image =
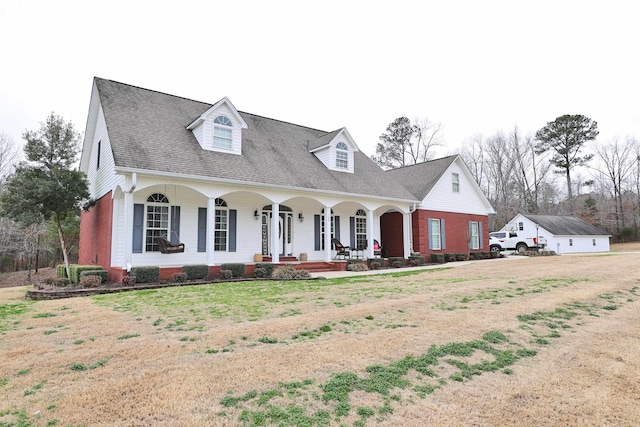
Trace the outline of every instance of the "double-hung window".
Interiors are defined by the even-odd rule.
[[[430,239],[431,245],[431,249],[435,250],[439,250],[442,248],[441,233],[441,228],[440,219],[432,218],[430,220],[430,228],[431,234]]]
[[[223,199],[216,198],[215,203],[216,207],[215,212],[214,244],[214,251],[227,251],[229,218],[227,204]]]
[[[162,193],[154,193],[148,197],[146,209],[146,231],[145,250],[148,252],[156,252],[160,250],[156,238],[161,237],[167,239],[169,227],[169,201]]]
[[[232,137],[233,133],[232,128],[233,124],[229,118],[225,116],[218,116],[214,119],[213,140],[213,146],[217,148],[228,149],[232,149]]]
[[[460,185],[459,174],[457,173],[452,173],[452,191],[455,193],[459,193],[460,191]]]
[[[477,221],[471,221],[469,225],[470,237],[469,235],[470,241],[470,249],[479,249],[480,247],[479,224]]]
[[[343,142],[339,142],[336,146],[336,167],[343,169],[348,169],[349,166],[348,161],[348,149],[347,145]]]

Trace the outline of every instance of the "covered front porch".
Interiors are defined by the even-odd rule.
[[[399,213],[402,218],[401,234],[398,238],[402,245],[404,255],[407,259],[411,251],[411,221],[409,203],[390,204],[388,200],[296,191],[286,191],[261,188],[215,185],[177,180],[158,183],[156,179],[132,175],[125,177],[125,183],[113,192],[113,217],[111,267],[127,270],[136,266],[156,266],[165,267],[200,264],[205,264],[212,268],[225,263],[254,263],[258,255],[274,264],[305,262],[312,269],[324,268],[328,271],[344,268],[344,263],[336,259],[338,254],[332,238],[351,248],[353,255],[363,259],[376,257],[374,245],[381,240],[380,217],[390,211]],[[157,242],[158,237],[165,238],[175,244],[184,244],[184,251],[163,254]]]

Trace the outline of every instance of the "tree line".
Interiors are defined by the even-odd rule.
[[[558,215],[574,215],[602,228],[613,236],[614,241],[626,241],[638,238],[640,226],[640,143],[635,137],[615,138],[605,142],[598,141],[597,122],[583,115],[563,115],[549,122],[535,133],[523,133],[516,125],[508,132],[498,131],[488,136],[476,135],[465,141],[459,154],[496,211],[490,218],[490,229],[498,230],[519,213]],[[433,159],[434,148],[442,145],[442,126],[427,127],[426,135],[434,136],[435,145],[420,144],[424,137],[416,131],[417,122],[404,117],[393,120],[381,136],[372,159],[384,168],[400,167]],[[423,123],[433,123],[424,118]]]

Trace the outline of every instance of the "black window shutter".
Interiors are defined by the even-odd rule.
[[[352,249],[356,249],[355,222],[355,217],[350,217],[350,246]]]
[[[198,208],[198,233],[197,252],[206,252],[206,243],[207,221],[207,208]]]
[[[230,209],[229,212],[229,252],[236,252],[236,246],[237,214],[237,210],[233,209]]]
[[[314,250],[318,251],[321,250],[320,234],[321,230],[320,222],[321,220],[321,216],[319,215],[314,215]]]
[[[171,206],[171,222],[170,239],[169,239],[171,243],[176,244],[180,243],[180,213],[181,211],[180,206]]]
[[[143,243],[144,219],[144,204],[134,204],[133,221],[133,238],[132,253],[142,253]]]

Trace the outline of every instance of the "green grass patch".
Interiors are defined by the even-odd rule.
[[[122,335],[117,338],[119,340],[123,340],[137,337],[141,336],[138,334],[126,334]]]

